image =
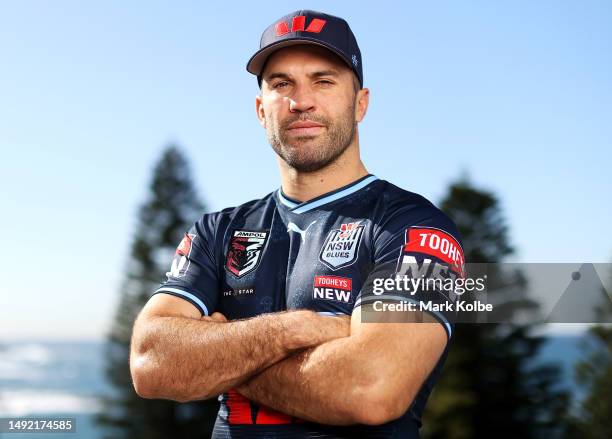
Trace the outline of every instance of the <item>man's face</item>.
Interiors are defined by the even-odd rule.
[[[268,139],[275,152],[291,167],[301,172],[314,172],[334,162],[351,144],[355,135],[357,123],[363,116],[356,114],[356,105],[359,85],[353,72],[336,56],[325,48],[309,45],[297,45],[278,50],[269,57],[262,75],[262,84],[261,97],[257,98],[258,115],[262,124],[266,129]]]

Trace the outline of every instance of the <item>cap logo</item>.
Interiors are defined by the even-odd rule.
[[[305,29],[306,16],[296,16],[292,18],[291,29],[285,21],[281,21],[276,24],[275,28],[276,32],[276,36],[281,36],[286,34],[290,32],[305,31],[305,32],[318,33],[322,30],[326,23],[326,20],[315,18],[311,21],[307,28]]]

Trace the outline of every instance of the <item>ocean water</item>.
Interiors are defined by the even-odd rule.
[[[93,416],[101,407],[99,400],[101,395],[109,394],[112,390],[106,382],[103,372],[104,364],[104,343],[99,341],[87,342],[63,342],[32,341],[28,342],[0,342],[0,417],[24,417],[29,416],[76,417],[77,432],[66,434],[54,433],[49,436],[55,439],[101,439],[104,433],[99,426],[94,423]],[[562,373],[561,386],[569,389],[576,398],[581,397],[573,381],[573,369],[575,362],[583,357],[580,346],[581,336],[551,337],[545,344],[537,361],[551,363],[559,365]],[[5,437],[10,439],[29,438],[39,439],[50,435],[45,434],[0,433],[0,437]]]
[[[76,433],[57,433],[50,434],[32,433],[0,433],[0,437],[15,439],[52,437],[56,439],[101,439],[104,432],[93,422],[93,417],[100,408],[99,397],[112,391],[103,378],[104,351],[102,342],[62,342],[30,341],[28,342],[0,342],[0,417],[76,417]]]

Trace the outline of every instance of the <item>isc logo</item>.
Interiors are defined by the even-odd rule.
[[[291,29],[285,21],[281,21],[277,23],[275,27],[276,31],[276,36],[281,36],[286,34],[290,32],[305,31],[305,32],[318,33],[322,30],[326,23],[326,20],[315,18],[311,21],[307,28],[305,28],[306,16],[297,16],[292,18]]]

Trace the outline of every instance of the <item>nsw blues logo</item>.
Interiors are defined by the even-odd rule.
[[[360,243],[364,230],[365,226],[357,222],[341,224],[340,228],[332,230],[328,235],[321,250],[319,258],[322,263],[333,270],[336,270],[352,264],[356,260]]]
[[[256,268],[260,261],[262,252],[268,236],[268,232],[264,232],[240,230],[235,230],[231,238],[226,258],[226,269],[231,273],[237,277],[241,277],[251,272]]]

